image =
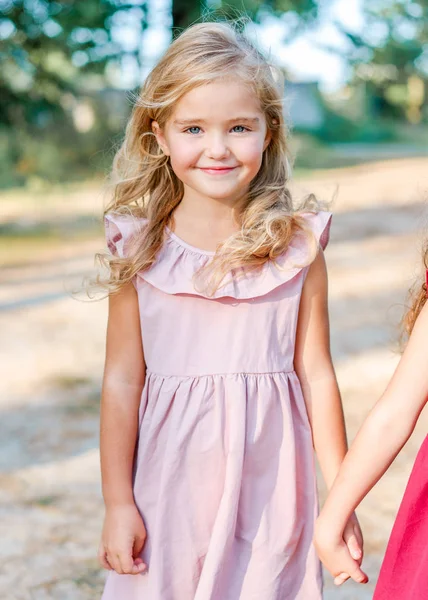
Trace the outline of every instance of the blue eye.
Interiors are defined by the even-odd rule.
[[[191,134],[196,134],[200,133],[201,129],[200,127],[196,126],[192,126],[185,130],[187,132]]]
[[[233,130],[234,131],[238,133],[242,133],[249,130],[247,128],[241,125],[237,125],[232,128]],[[238,130],[240,131],[237,131]]]

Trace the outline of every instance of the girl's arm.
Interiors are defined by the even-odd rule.
[[[334,484],[317,524],[316,541],[320,556],[327,568],[335,575],[342,571],[354,576],[344,563],[344,557],[337,544],[344,526],[351,513],[385,472],[412,433],[420,413],[428,398],[428,353],[426,348],[428,332],[428,304],[426,304],[418,318],[404,354],[385,392],[369,414],[352,445]]]
[[[331,487],[347,450],[347,445],[342,404],[330,353],[328,302],[328,288],[326,267],[323,253],[320,251],[317,257],[310,267],[303,289],[300,305],[296,341],[295,368],[300,380],[312,430],[314,448],[327,486]]]
[[[133,461],[138,429],[138,415],[140,400],[145,378],[145,366],[142,345],[137,294],[132,284],[127,284],[117,293],[109,296],[109,314],[107,330],[106,358],[102,390],[101,411],[100,440],[102,487],[106,510],[106,514],[99,556],[102,566],[113,569],[120,573],[140,573],[144,568],[140,559],[134,560],[142,549],[146,535],[143,523],[134,503],[132,484]]]
[[[311,426],[314,447],[327,488],[332,486],[347,450],[347,445],[342,404],[330,351],[329,319],[328,314],[328,287],[327,272],[323,253],[321,250],[309,269],[302,292],[296,338],[295,368],[300,380]],[[350,512],[342,536],[342,540],[359,566],[363,556],[363,537],[356,516]]]

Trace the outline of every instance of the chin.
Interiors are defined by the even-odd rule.
[[[221,188],[214,186],[210,187],[210,188],[194,190],[199,193],[210,198],[218,200],[226,200],[232,198],[242,197],[246,192],[248,188],[235,188],[237,187],[229,188]]]
[[[224,200],[224,201],[242,198],[243,194],[243,192],[231,191],[222,193],[218,192],[217,193],[212,191],[211,192],[206,194],[209,197],[215,200],[220,200],[218,201]]]

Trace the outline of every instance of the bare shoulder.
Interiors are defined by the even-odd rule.
[[[328,280],[327,269],[324,253],[320,248],[314,260],[308,268],[308,269],[303,288],[303,297],[311,296],[315,294],[325,294],[327,290],[327,284]]]
[[[428,353],[426,350],[428,335],[428,301],[427,301],[421,311],[416,321],[404,353],[403,360],[410,355],[414,361],[418,356],[424,362],[428,372]]]
[[[392,378],[383,396],[383,402],[386,402],[391,409],[395,406],[400,413],[407,414],[416,419],[428,400],[428,353],[426,349],[426,342],[428,334],[428,302],[422,310],[417,320],[402,357]]]
[[[419,315],[415,325],[415,330],[417,330],[424,331],[427,336],[428,334],[428,299],[421,311],[420,315]]]
[[[127,283],[118,291],[110,294],[109,299],[109,319],[108,324],[114,329],[118,328],[120,330],[124,328],[133,330],[139,322],[139,314],[138,295],[132,283]]]
[[[295,370],[301,378],[312,378],[324,376],[326,370],[331,371],[331,364],[329,336],[328,295],[327,272],[324,253],[320,250],[316,258],[309,267],[303,287],[300,303],[296,334],[295,361]]]

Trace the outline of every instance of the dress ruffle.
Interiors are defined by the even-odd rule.
[[[212,258],[214,252],[205,252],[189,245],[171,232],[167,231],[165,242],[155,262],[150,269],[140,273],[137,276],[156,288],[168,294],[179,294],[194,295],[212,299],[231,298],[242,300],[264,296],[293,278],[310,263],[311,248],[310,237],[300,234],[296,235],[286,252],[277,258],[275,262],[269,261],[256,271],[247,272],[243,269],[234,270],[221,287],[211,296],[195,288],[195,276]],[[107,244],[110,251],[120,257],[126,256],[128,245],[132,238],[142,232],[147,221],[130,216],[108,213],[105,218]],[[304,216],[315,237],[318,245],[324,250],[328,243],[331,220],[331,213],[323,211],[316,213],[306,213]]]

